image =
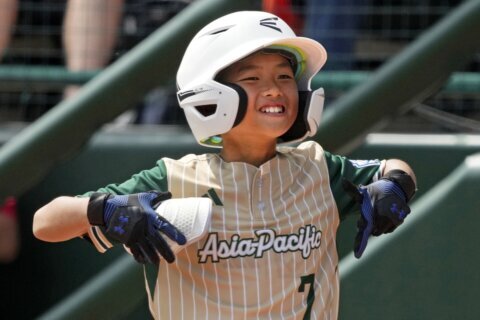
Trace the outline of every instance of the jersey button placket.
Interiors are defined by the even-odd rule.
[[[262,176],[260,176],[257,183],[258,191],[257,189],[258,195],[258,204],[261,203],[263,203],[262,198],[262,192],[263,180]],[[260,210],[260,206],[257,205],[257,206]]]
[[[254,178],[252,185],[252,192],[251,196],[252,201],[251,206],[253,214],[254,219],[259,220],[263,220],[263,212],[265,209],[265,204],[262,199],[262,193],[263,181],[261,171],[262,170],[258,170],[255,175]]]
[[[257,208],[263,213],[264,209],[265,211],[265,206],[266,206],[264,202],[263,201],[259,201],[257,204]]]
[[[258,193],[259,197],[258,201],[257,206],[261,213],[262,217],[265,217],[266,204],[264,200],[265,199],[264,194],[265,180],[268,179],[268,175],[270,171],[269,169],[270,167],[268,162],[260,167],[260,176],[258,180]]]
[[[265,210],[265,204],[263,200],[261,198],[262,193],[263,179],[261,174],[260,176],[257,183],[258,187],[259,200],[257,204],[257,208],[262,212],[263,215],[263,211]]]

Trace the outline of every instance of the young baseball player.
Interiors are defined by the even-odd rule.
[[[400,160],[352,160],[329,153],[313,140],[294,145],[317,132],[323,106],[323,89],[310,90],[310,81],[326,62],[326,51],[317,41],[296,36],[284,21],[269,13],[248,11],[229,14],[212,22],[199,31],[187,48],[177,75],[179,105],[184,109],[191,130],[200,144],[215,148],[219,151],[200,155],[189,154],[178,160],[163,158],[153,168],[141,172],[121,184],[111,184],[83,197],[59,197],[37,211],[34,218],[34,233],[40,239],[47,241],[62,241],[81,236],[90,239],[101,252],[117,242],[126,246],[137,261],[154,270],[154,277],[146,271],[147,288],[152,316],[161,319],[337,319],[339,296],[338,258],[335,241],[338,224],[347,214],[360,213],[354,252],[359,258],[367,244],[368,237],[393,231],[403,221],[410,210],[407,204],[417,190],[414,175],[409,165]],[[204,236],[194,242],[179,231],[180,227],[152,209],[169,201],[169,191],[174,199],[209,197],[213,202],[211,221]],[[172,251],[172,245],[182,250]]]

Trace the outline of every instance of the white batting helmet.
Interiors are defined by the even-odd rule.
[[[261,49],[279,50],[291,56],[296,67],[295,74],[299,92],[299,110],[296,121],[289,130],[279,139],[279,143],[299,141],[316,133],[322,113],[324,99],[323,88],[311,92],[310,84],[312,77],[319,71],[326,61],[327,55],[323,45],[309,38],[297,37],[290,27],[281,19],[273,14],[259,11],[242,11],[229,14],[213,21],[200,30],[191,41],[185,53],[177,73],[177,97],[180,105],[184,110],[189,125],[197,141],[202,145],[214,147],[222,147],[220,135],[227,132],[241,121],[246,111],[247,97],[243,89],[236,85],[228,83],[221,83],[215,80],[219,72],[232,64]]]

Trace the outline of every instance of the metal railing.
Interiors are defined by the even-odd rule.
[[[73,72],[63,67],[55,66],[30,66],[18,65],[0,66],[0,83],[4,83],[5,87],[13,87],[17,85],[25,86],[32,90],[38,87],[43,88],[62,88],[68,84],[85,84],[103,71],[91,71]],[[368,80],[373,73],[368,71],[322,71],[313,78],[312,83],[313,88],[323,87],[327,90],[346,91]],[[480,74],[472,72],[457,72],[452,74],[441,89],[444,93],[469,93],[480,94]]]

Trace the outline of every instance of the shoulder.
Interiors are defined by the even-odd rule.
[[[322,158],[324,155],[324,151],[320,144],[314,141],[307,141],[302,143],[297,147],[297,151],[299,152],[306,153],[315,157],[321,156]]]
[[[325,153],[321,145],[314,141],[307,141],[302,143],[295,147],[279,147],[278,150],[279,152],[288,156],[288,155],[296,157],[299,157],[312,160],[316,159],[317,160],[323,160]]]
[[[186,167],[194,168],[200,166],[207,166],[213,161],[217,160],[218,156],[212,153],[208,153],[204,154],[189,154],[182,157],[178,159],[167,158],[163,158],[158,162],[163,164],[168,171],[173,168],[177,168],[181,167],[188,168]]]
[[[317,142],[313,141],[306,141],[294,147],[282,147],[278,149],[279,155],[279,159],[283,159],[287,163],[296,167],[300,170],[307,172],[318,171],[322,173],[322,175],[328,175],[327,167],[328,168],[325,157],[325,153],[323,149]]]

